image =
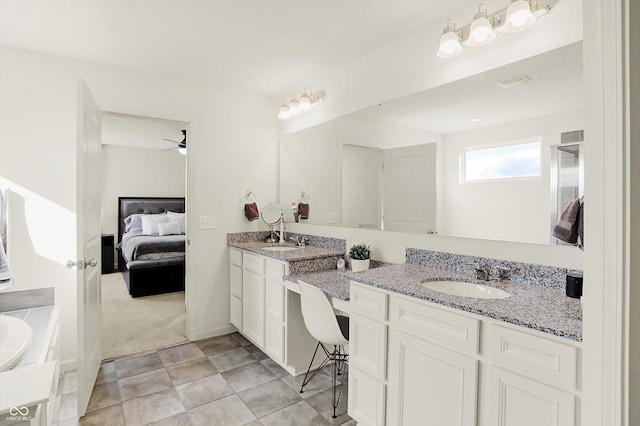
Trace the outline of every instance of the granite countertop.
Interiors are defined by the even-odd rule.
[[[229,242],[228,246],[255,253],[259,255],[273,258],[282,261],[290,262],[295,261],[316,259],[328,257],[343,257],[345,250],[331,249],[309,245],[288,251],[273,251],[263,250],[264,247],[283,247],[297,247],[296,244],[289,242],[283,244],[275,243],[268,243],[261,241],[252,241],[248,242]]]
[[[346,271],[342,278],[354,281],[480,315],[511,323],[577,341],[582,341],[582,307],[579,299],[566,297],[564,289],[552,288],[539,285],[510,282],[491,282],[479,281],[469,275],[413,264],[399,264],[358,272]],[[425,281],[434,281],[442,279],[477,283],[501,289],[510,293],[510,297],[503,299],[480,299],[449,295],[423,287],[421,283]]]
[[[299,280],[319,288],[327,295],[344,301],[348,301],[350,297],[350,292],[349,279],[345,277],[345,272],[352,272],[347,269],[331,269],[322,271],[293,274],[285,276],[285,280],[296,283]]]

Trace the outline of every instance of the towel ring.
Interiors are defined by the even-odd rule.
[[[244,197],[245,203],[247,203],[256,202],[257,200],[255,195],[252,191],[248,190],[247,190]]]

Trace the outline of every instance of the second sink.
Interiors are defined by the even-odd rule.
[[[421,284],[426,288],[431,289],[439,292],[457,296],[488,299],[500,299],[512,296],[507,292],[493,287],[473,283],[456,281],[428,281]]]
[[[297,250],[301,247],[281,246],[268,246],[266,247],[262,247],[261,250],[268,251],[281,252]]]

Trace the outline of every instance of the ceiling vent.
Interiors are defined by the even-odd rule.
[[[517,76],[510,77],[506,79],[496,82],[497,85],[503,88],[507,89],[512,88],[519,85],[527,83],[532,79],[524,75],[515,75]]]

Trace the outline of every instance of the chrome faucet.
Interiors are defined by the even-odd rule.
[[[508,280],[510,279],[510,273],[515,271],[508,267],[498,266],[491,268],[487,265],[482,265],[477,262],[466,263],[473,266],[476,275],[476,279],[486,281],[492,281],[496,282]]]
[[[308,238],[305,236],[299,236],[293,237],[289,237],[289,239],[296,242],[298,246],[303,247],[307,246],[306,245],[306,242],[308,242]]]
[[[476,275],[476,279],[485,281],[489,281],[490,276],[490,272],[488,267],[486,265],[482,265],[477,262],[470,262],[472,263],[468,263],[468,265],[472,265],[474,269]]]

